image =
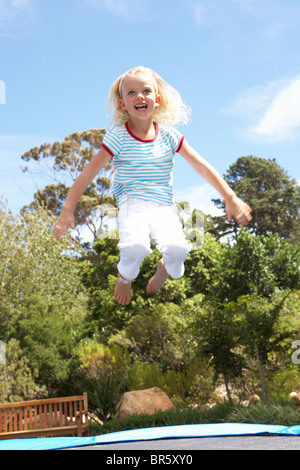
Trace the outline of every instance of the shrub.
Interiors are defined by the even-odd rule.
[[[151,415],[144,414],[140,415],[132,415],[125,419],[118,419],[114,418],[100,426],[94,426],[92,429],[92,433],[99,434],[103,434],[122,431],[132,429],[140,429],[144,428],[182,425],[193,424],[201,424],[215,422],[226,422],[229,415],[233,409],[232,405],[227,404],[217,405],[208,410],[203,410],[199,408],[193,409],[188,407],[184,408],[178,408],[162,412],[160,411]]]
[[[144,428],[196,424],[223,423],[235,423],[268,424],[291,426],[299,424],[300,420],[300,413],[297,408],[289,404],[284,405],[259,403],[248,407],[240,406],[236,407],[228,403],[224,403],[213,407],[207,410],[187,408],[179,408],[163,412],[159,412],[152,415],[133,415],[125,419],[120,420],[115,418],[101,425],[92,427],[92,433],[97,434],[104,434],[123,431],[133,429],[140,429]]]
[[[278,425],[289,426],[299,425],[300,419],[300,413],[293,405],[287,404],[282,405],[258,403],[249,407],[238,407],[231,412],[228,418],[231,422],[235,422]]]

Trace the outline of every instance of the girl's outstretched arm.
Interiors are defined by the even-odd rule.
[[[77,204],[81,196],[95,177],[104,167],[111,157],[109,153],[102,147],[87,165],[75,181],[68,194],[59,217],[53,228],[53,234],[55,239],[59,241],[68,229],[70,227],[74,229],[75,227],[74,212]]]
[[[221,176],[214,167],[213,167],[203,158],[184,140],[183,144],[179,152],[195,170],[200,175],[218,191],[224,199],[226,212],[228,221],[230,221],[233,216],[237,223],[244,226],[248,224],[252,218],[250,214],[252,209],[238,197]]]

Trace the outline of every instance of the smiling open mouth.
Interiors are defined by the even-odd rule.
[[[135,109],[139,110],[143,110],[147,109],[148,106],[145,104],[140,104],[142,105],[137,105],[136,104]]]

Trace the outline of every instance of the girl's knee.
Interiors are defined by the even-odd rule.
[[[140,265],[146,256],[151,252],[150,248],[146,247],[145,245],[139,244],[135,244],[133,245],[120,247],[120,260],[118,266],[119,271],[121,275],[127,279],[132,280],[136,278],[139,273],[139,269]]]
[[[134,244],[130,246],[123,247],[120,249],[121,255],[128,259],[133,259],[139,261],[139,265],[147,255],[151,253],[151,249],[146,246],[142,244]]]
[[[187,246],[183,245],[172,245],[167,247],[163,250],[163,254],[168,258],[179,261],[184,262],[190,250],[191,249]]]
[[[166,247],[163,251],[163,259],[165,267],[169,275],[175,279],[180,278],[184,273],[184,262],[190,250],[188,246],[180,245],[173,245]]]

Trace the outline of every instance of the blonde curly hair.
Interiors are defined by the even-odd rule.
[[[117,125],[121,125],[128,121],[129,116],[127,112],[121,109],[119,102],[122,97],[122,83],[125,77],[137,74],[146,75],[150,75],[156,84],[156,91],[160,98],[160,105],[155,109],[154,119],[156,122],[167,125],[186,124],[190,121],[191,108],[183,103],[181,96],[177,91],[153,70],[142,66],[138,66],[129,70],[120,76],[113,84],[109,93],[109,99],[107,107],[107,114],[112,120],[113,124]]]

